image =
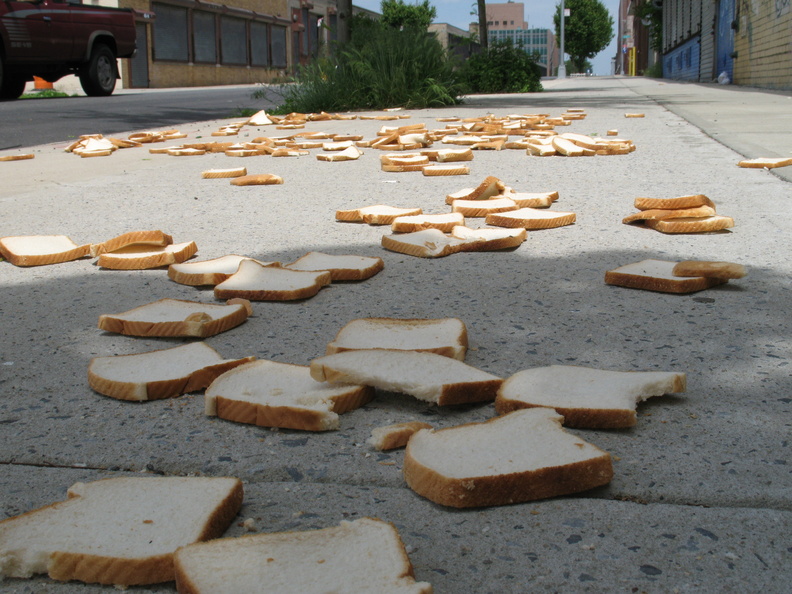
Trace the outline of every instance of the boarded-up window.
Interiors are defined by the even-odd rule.
[[[271,63],[273,66],[281,68],[286,67],[287,63],[286,43],[287,35],[286,27],[276,26],[273,25],[271,29],[271,48],[272,52],[271,57]]]
[[[235,64],[246,65],[248,61],[247,56],[247,46],[246,23],[243,19],[222,16],[221,19],[221,55],[223,64]]]
[[[153,44],[155,60],[188,61],[188,34],[187,9],[153,2],[152,9],[158,16],[153,24]]]
[[[267,31],[268,27],[265,23],[252,22],[250,27],[251,39],[251,64],[255,66],[265,66],[269,65],[269,50],[268,35]]]
[[[213,64],[217,62],[216,40],[216,18],[214,14],[208,12],[198,11],[193,11],[194,45],[194,62],[214,63]]]

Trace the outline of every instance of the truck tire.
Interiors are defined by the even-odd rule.
[[[113,93],[116,83],[116,76],[117,70],[116,61],[116,57],[111,48],[104,44],[99,43],[94,46],[89,60],[85,67],[80,72],[79,77],[82,88],[88,96],[108,96]]]
[[[0,100],[18,99],[24,92],[26,81],[25,77],[17,74],[10,74],[6,73],[4,65],[0,57]]]

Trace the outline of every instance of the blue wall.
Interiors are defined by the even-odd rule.
[[[663,56],[663,77],[667,78],[680,80],[699,81],[700,61],[700,37],[697,36]]]

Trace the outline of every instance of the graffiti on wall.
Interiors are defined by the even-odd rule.
[[[792,0],[775,0],[775,13],[777,19],[789,13],[792,9]]]

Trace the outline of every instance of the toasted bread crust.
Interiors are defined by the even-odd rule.
[[[631,427],[637,425],[637,415],[635,411],[623,409],[584,409],[553,406],[552,408],[564,417],[564,425],[568,427],[579,428],[604,429],[623,428]],[[525,408],[538,408],[545,407],[545,405],[528,403],[523,401],[504,398],[500,395],[495,400],[495,407],[497,414],[501,415]]]
[[[615,270],[605,272],[605,284],[667,293],[684,294],[704,290],[725,283],[725,279],[698,277],[682,277],[678,280],[666,279],[655,277],[638,275],[619,272]]]

